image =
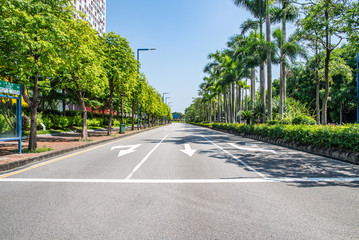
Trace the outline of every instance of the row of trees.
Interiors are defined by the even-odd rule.
[[[29,151],[37,148],[36,135],[37,114],[40,103],[44,104],[46,100],[55,98],[63,100],[64,105],[70,102],[77,104],[81,107],[83,121],[82,128],[82,139],[88,140],[87,125],[87,113],[86,106],[98,108],[106,108],[110,110],[108,132],[110,136],[114,108],[121,109],[122,123],[124,115],[124,107],[130,106],[132,114],[132,129],[134,125],[137,105],[139,105],[141,113],[146,112],[151,123],[160,122],[164,118],[171,119],[170,109],[162,102],[160,94],[151,86],[147,82],[145,76],[138,73],[139,64],[136,60],[127,40],[116,33],[110,33],[100,36],[87,22],[80,19],[74,20],[75,11],[70,0],[8,0],[1,3],[0,10],[1,21],[0,28],[0,76],[8,79],[13,82],[23,84],[23,96],[31,111],[31,124],[29,144]]]
[[[208,107],[208,121],[241,122],[238,112],[249,109],[259,115],[259,121],[264,123],[273,119],[280,120],[289,116],[288,95],[294,93],[296,89],[288,89],[287,83],[291,78],[291,83],[301,80],[298,76],[300,69],[310,69],[307,80],[315,86],[315,96],[308,99],[299,98],[296,94],[291,95],[303,103],[315,103],[315,109],[318,124],[328,124],[328,101],[333,99],[330,96],[331,86],[335,81],[340,82],[342,87],[350,85],[355,75],[355,68],[349,65],[349,58],[355,57],[355,51],[359,50],[358,40],[359,36],[359,3],[347,0],[319,0],[299,2],[288,0],[276,2],[265,0],[232,0],[236,6],[243,7],[251,12],[255,19],[248,19],[240,25],[241,33],[230,38],[226,49],[209,54],[210,63],[205,67],[204,71],[207,75],[200,87],[199,93],[202,103],[206,103]],[[280,79],[274,82],[277,89],[273,89],[272,73],[272,64],[280,65]],[[295,22],[297,29],[291,36],[287,37],[287,21]],[[255,96],[257,67],[259,71],[259,96]],[[273,23],[282,26],[271,30]],[[278,99],[273,98],[273,90],[279,95]],[[247,89],[251,89],[250,100],[247,96]],[[353,56],[344,55],[349,49]],[[344,40],[348,42],[346,46],[340,45]],[[341,94],[349,94],[349,88],[342,90],[347,92]],[[199,105],[198,99],[192,105]],[[265,23],[266,30],[264,35],[263,27]],[[306,92],[306,88],[298,91]],[[346,104],[351,106],[351,100]],[[198,109],[198,114],[202,111]],[[299,58],[300,62],[296,62]]]

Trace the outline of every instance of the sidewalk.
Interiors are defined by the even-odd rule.
[[[22,153],[21,155],[17,154],[18,145],[18,141],[8,142],[0,142],[0,172],[12,169],[32,162],[39,161],[53,157],[85,147],[112,140],[129,136],[138,133],[149,130],[149,128],[136,131],[138,130],[131,131],[130,128],[126,128],[126,133],[122,134],[118,133],[118,128],[112,130],[112,136],[107,136],[107,131],[102,129],[98,130],[90,130],[88,131],[90,141],[84,142],[80,141],[81,133],[72,132],[72,133],[38,135],[38,139],[37,144],[39,149],[44,147],[53,149],[54,150],[41,153]],[[22,145],[22,149],[26,149],[28,145],[28,139],[23,137]]]

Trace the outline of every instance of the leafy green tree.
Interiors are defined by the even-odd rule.
[[[108,129],[107,134],[111,135],[113,112],[113,102],[115,91],[120,99],[121,115],[121,123],[124,124],[123,102],[124,98],[125,98],[131,94],[131,88],[136,80],[137,76],[137,62],[127,40],[116,33],[111,32],[103,36],[104,48],[104,66],[108,81],[109,92],[109,96],[108,100],[110,108],[110,112]]]
[[[23,84],[23,95],[31,110],[31,122],[30,135],[28,149],[32,151],[36,149],[37,145],[37,136],[36,131],[39,90],[39,85],[47,85],[56,74],[58,68],[62,61],[59,55],[62,51],[68,36],[67,27],[67,23],[74,15],[69,0],[40,0],[36,1],[30,0],[9,0],[5,1],[1,1],[0,8],[1,23],[0,26],[0,47],[1,51],[0,64],[17,82]]]
[[[346,36],[346,32],[345,32],[347,24],[344,17],[346,13],[353,5],[344,0],[316,0],[307,5],[303,8],[305,17],[297,23],[299,24],[308,35],[315,33],[318,41],[321,44],[325,51],[324,77],[325,83],[325,91],[322,103],[322,124],[327,125],[327,111],[329,92],[329,87],[330,83],[329,76],[329,70],[331,54],[336,47],[338,47],[341,42]],[[331,35],[335,35],[339,40],[333,44]]]
[[[108,82],[105,75],[102,63],[104,59],[100,39],[95,30],[88,25],[88,23],[82,20],[71,20],[68,25],[69,41],[64,55],[64,68],[63,70],[66,76],[62,82],[62,88],[72,91],[78,98],[82,113],[82,133],[81,138],[88,141],[87,120],[86,100],[88,102],[88,93],[90,92],[92,96],[104,91]]]

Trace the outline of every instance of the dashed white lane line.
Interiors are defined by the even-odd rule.
[[[317,183],[324,182],[341,183],[343,182],[348,183],[355,182],[359,182],[359,177],[355,177],[353,178],[253,178],[231,179],[74,179],[40,178],[10,178],[0,179],[0,183],[24,183],[28,182],[30,183],[34,182],[47,183],[103,183],[134,184],[196,184],[224,183]]]
[[[125,179],[126,180],[130,179],[134,174],[146,161],[149,157],[158,147],[167,137],[169,135],[167,135],[151,150],[145,157],[132,171]]]
[[[203,136],[199,136],[205,139],[212,144],[223,151],[224,152],[239,162],[248,169],[253,172],[260,176],[260,177],[265,178],[265,175],[264,175],[256,170],[250,166],[245,162],[237,157],[233,155],[226,150],[221,147],[212,141],[207,138]]]

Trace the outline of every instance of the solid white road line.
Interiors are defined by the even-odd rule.
[[[200,136],[205,139],[212,144],[223,151],[224,152],[239,162],[248,169],[252,171],[258,175],[263,178],[265,178],[265,175],[262,174],[257,171],[242,160],[233,155],[215,143],[207,138],[203,136]]]
[[[358,176],[353,178],[253,178],[231,179],[71,179],[31,178],[10,178],[0,179],[0,183],[13,183],[17,182],[24,183],[28,182],[55,183],[121,183],[144,184],[152,183],[173,184],[188,184],[192,183],[195,184],[226,183],[309,183],[315,183],[326,182],[341,183],[343,182],[348,183],[355,182],[359,182]]]
[[[158,147],[167,137],[169,135],[167,135],[151,150],[145,157],[132,171],[125,179],[127,180],[131,178],[136,171],[140,168],[149,157]]]

